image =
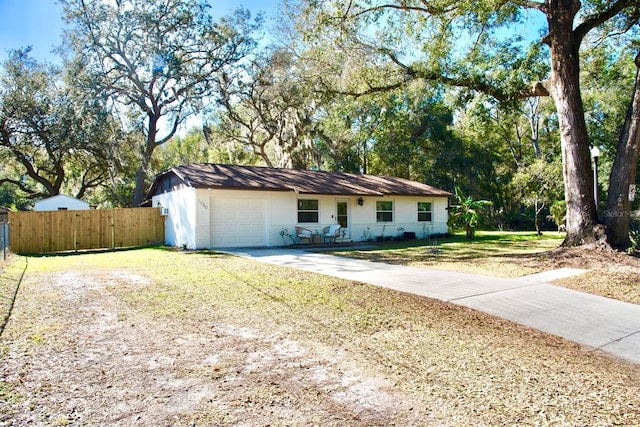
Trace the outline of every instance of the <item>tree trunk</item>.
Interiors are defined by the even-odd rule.
[[[140,206],[144,200],[144,185],[146,181],[146,172],[142,163],[136,173],[136,180],[135,185],[134,196],[133,207],[140,207]]]
[[[573,21],[581,4],[576,0],[549,2],[551,8],[556,8],[548,13],[549,34],[545,41],[550,45],[551,61],[551,75],[548,89],[555,102],[559,121],[565,190],[565,198],[567,206],[566,229],[567,233],[563,246],[576,246],[597,241],[599,237],[596,227],[598,223],[597,213],[593,191],[593,181],[590,157],[590,150],[579,83],[579,53],[580,41],[573,31]]]
[[[139,207],[144,201],[147,179],[147,171],[151,161],[153,152],[156,146],[157,123],[160,117],[151,117],[149,119],[149,123],[148,132],[145,145],[144,144],[140,166],[136,173],[136,183],[134,193],[134,207]]]
[[[627,112],[624,125],[617,146],[616,155],[611,172],[606,209],[604,217],[609,243],[614,247],[621,249],[627,249],[631,244],[629,236],[631,221],[631,202],[629,198],[629,186],[635,182],[640,142],[640,51],[635,58],[635,64],[637,69],[632,100]]]
[[[527,116],[530,125],[531,133],[531,140],[534,151],[534,155],[535,159],[541,159],[541,153],[539,137],[540,116],[539,109],[539,104],[540,100],[539,96],[534,98],[529,98],[527,102],[529,109],[529,113]]]
[[[534,219],[534,223],[537,235],[541,237],[542,233],[540,226],[540,219],[539,219],[541,211],[545,208],[545,203],[543,203],[540,207],[540,203],[537,197],[536,196],[534,203],[535,214]]]

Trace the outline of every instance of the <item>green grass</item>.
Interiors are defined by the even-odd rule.
[[[510,232],[488,231],[478,231],[473,240],[468,240],[463,233],[457,233],[445,238],[385,242],[379,245],[379,250],[400,250],[430,246],[437,242],[437,247],[443,252],[449,252],[454,256],[483,256],[489,253],[528,253],[555,248],[561,244],[564,238],[564,233],[552,232],[547,232],[540,236],[533,232]]]
[[[532,254],[540,254],[558,247],[564,238],[564,233],[547,232],[540,236],[533,232],[502,232],[478,231],[473,240],[467,240],[464,234],[457,234],[446,238],[430,240],[397,241],[378,244],[373,249],[346,251],[340,252],[341,255],[398,264],[468,272],[506,277],[515,277],[538,272],[544,270],[544,266],[535,264],[524,266],[513,261],[526,256],[530,258]]]

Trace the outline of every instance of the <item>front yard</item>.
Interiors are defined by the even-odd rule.
[[[640,366],[592,353],[579,345],[454,305],[361,284],[210,252],[185,252],[158,248],[97,254],[44,257],[15,257],[2,273],[1,286],[6,289],[26,269],[12,315],[0,340],[0,425],[348,425],[632,425],[640,423]]]

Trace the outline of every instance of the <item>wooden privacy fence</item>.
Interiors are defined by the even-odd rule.
[[[9,212],[10,236],[10,250],[15,253],[44,253],[80,250],[130,247],[164,243],[164,219],[159,208],[128,208],[124,209],[73,210],[30,212]]]

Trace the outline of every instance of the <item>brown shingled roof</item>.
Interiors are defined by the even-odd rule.
[[[157,193],[161,186],[160,182],[171,177],[179,179],[184,185],[197,188],[238,189],[278,191],[293,191],[299,194],[377,196],[393,195],[450,196],[449,192],[421,183],[401,178],[384,176],[335,172],[228,165],[196,163],[172,168],[158,175],[148,193],[148,198]]]

